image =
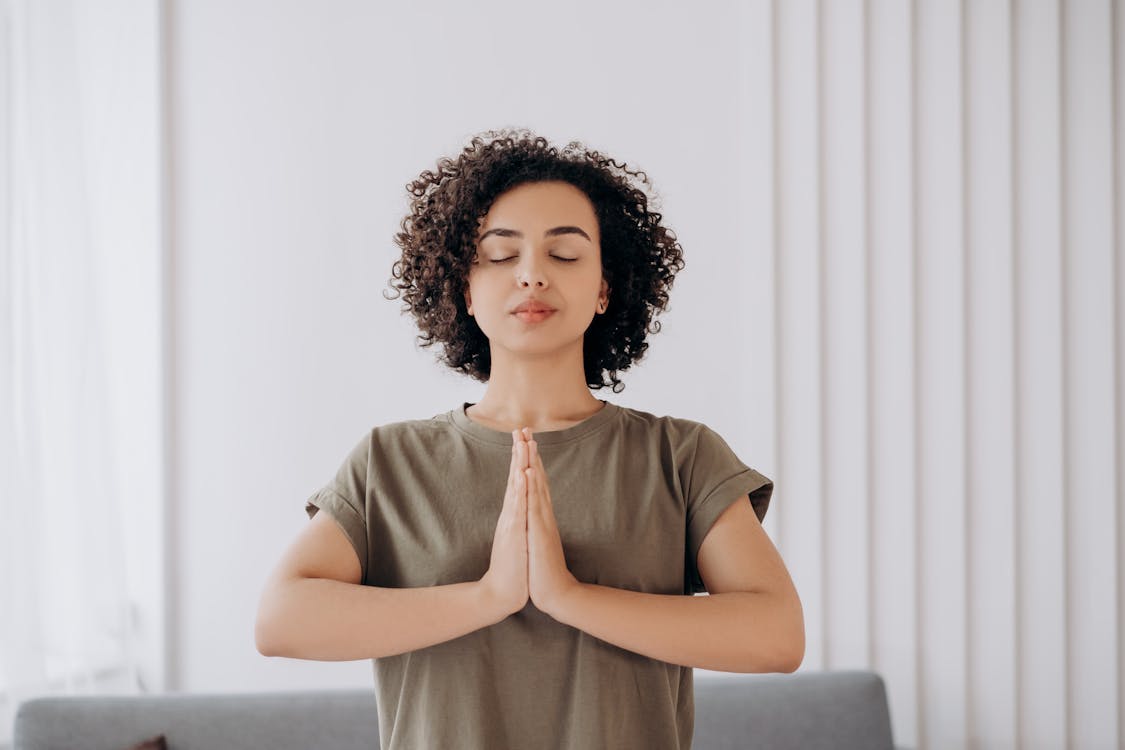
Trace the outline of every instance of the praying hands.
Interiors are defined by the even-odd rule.
[[[538,609],[554,616],[566,594],[578,586],[578,581],[567,568],[560,536],[554,514],[546,473],[530,428],[513,431],[513,447],[507,487],[494,539],[489,569],[482,580],[505,613],[513,613],[523,609],[529,597]]]
[[[544,469],[530,430],[513,431],[514,442],[508,484],[493,543],[490,567],[481,581],[488,597],[505,617],[522,609],[530,597],[536,607],[557,621],[632,652],[674,664],[735,672],[794,671],[803,657],[803,616],[798,599],[789,596],[790,587],[776,590],[730,587],[719,592],[720,585],[710,584],[708,596],[686,596],[680,593],[652,593],[578,581],[567,568]],[[715,537],[716,563],[700,572],[706,582],[714,571],[716,580],[737,580],[765,567],[770,558],[779,560],[748,502],[732,504],[724,514],[732,531]],[[693,638],[692,633],[711,633],[709,638]],[[757,538],[757,553],[751,546]]]

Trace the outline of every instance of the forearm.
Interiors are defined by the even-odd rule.
[[[368,586],[321,578],[295,578],[273,585],[264,593],[254,631],[259,650],[263,655],[326,661],[360,660],[399,654],[447,641],[499,621],[505,616],[493,606],[480,581],[414,588],[389,588]]]
[[[752,592],[728,592],[704,596],[652,594],[580,582],[560,603],[556,612],[549,613],[557,620],[617,646],[664,662],[718,671],[739,672],[792,672],[799,666],[804,654],[804,624],[800,608],[770,593]]]

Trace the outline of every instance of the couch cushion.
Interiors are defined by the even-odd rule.
[[[165,734],[169,746],[178,750],[223,748],[229,750],[336,748],[343,750],[370,750],[379,743],[377,712],[373,690],[341,690],[232,694],[174,694],[123,696],[62,696],[31,699],[18,707],[15,722],[14,746],[18,750],[121,750],[156,734]]]
[[[884,682],[878,674],[866,671],[831,671],[784,674],[742,674],[703,672],[695,670],[695,724],[693,750],[848,750],[852,748],[868,750],[890,750],[894,749],[888,704]]]
[[[273,750],[371,750],[378,747],[379,732],[374,691],[354,690],[221,694],[172,694],[129,696],[75,696],[35,698],[20,704],[15,719],[15,750],[120,750],[157,734],[164,734],[173,750],[257,750],[264,747]],[[893,746],[887,697],[882,679],[873,672],[855,671],[754,674],[718,673],[695,670],[695,723],[692,750],[828,750],[892,750]]]

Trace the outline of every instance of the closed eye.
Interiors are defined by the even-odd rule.
[[[507,258],[501,259],[494,259],[489,262],[493,263],[503,263],[514,259],[518,256],[512,256]],[[577,258],[566,258],[555,256],[550,256],[557,260],[567,262],[574,262],[578,260]]]

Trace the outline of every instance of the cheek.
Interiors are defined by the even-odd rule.
[[[467,289],[474,299],[478,297],[483,298],[489,294],[489,287],[492,286],[487,278],[487,274],[482,274],[478,273],[471,276],[467,284]]]
[[[495,316],[497,306],[503,305],[507,297],[504,291],[495,279],[488,278],[488,273],[472,276],[466,285],[466,290],[468,294],[468,301],[473,305],[474,315],[483,316]]]

